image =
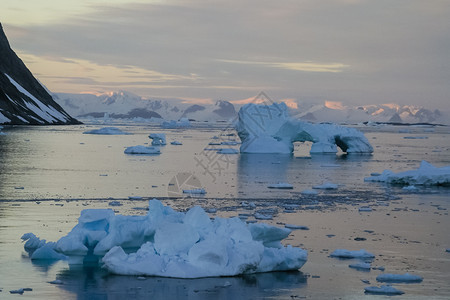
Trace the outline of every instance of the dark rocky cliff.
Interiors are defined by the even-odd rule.
[[[11,48],[0,23],[0,124],[23,125],[38,125],[61,124],[77,124],[81,123],[65,112],[63,108],[54,101],[52,97],[40,83],[36,79],[21,60]]]

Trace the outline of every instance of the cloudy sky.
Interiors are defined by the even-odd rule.
[[[123,90],[130,91],[144,97],[177,97],[194,101],[251,99],[263,90],[274,100],[289,99],[293,101],[340,101],[347,105],[390,103],[420,105],[430,108],[448,109],[450,102],[450,0],[290,0],[286,1],[260,0],[65,0],[1,0],[0,20],[12,47],[39,80],[54,92],[99,92]]]

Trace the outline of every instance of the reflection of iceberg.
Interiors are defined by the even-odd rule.
[[[258,299],[288,297],[293,290],[300,290],[305,288],[307,284],[307,277],[301,272],[278,272],[254,274],[248,274],[237,277],[221,277],[193,279],[186,279],[155,277],[148,277],[142,278],[131,276],[119,276],[107,274],[105,270],[95,267],[82,267],[76,268],[72,267],[59,272],[55,277],[64,283],[54,287],[71,294],[63,294],[64,298],[91,299],[206,299]]]
[[[239,110],[239,120],[236,125],[236,129],[242,141],[241,152],[248,153],[293,153],[293,142],[303,142],[308,141],[313,142],[311,149],[311,153],[337,153],[337,147],[341,148],[343,152],[352,153],[369,153],[373,152],[373,148],[363,134],[359,131],[353,128],[348,128],[332,124],[314,124],[293,119],[288,116],[287,106],[283,103],[278,104],[274,103],[270,105],[246,104]]]

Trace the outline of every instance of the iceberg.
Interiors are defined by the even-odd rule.
[[[369,182],[383,182],[391,184],[396,184],[410,186],[418,185],[427,186],[437,185],[438,186],[450,186],[450,165],[442,167],[436,167],[426,161],[422,161],[418,169],[395,173],[390,170],[384,170],[381,174],[377,176],[373,176],[364,178],[364,181]]]
[[[131,135],[131,133],[125,132],[115,127],[104,127],[104,128],[87,131],[83,132],[83,134],[88,134],[107,135]]]
[[[133,146],[127,147],[124,151],[125,154],[160,154],[160,152],[159,148],[151,146],[149,147],[141,145],[136,145],[138,146]]]
[[[55,250],[67,256],[69,264],[101,263],[109,272],[122,275],[155,276],[183,278],[192,278],[226,276],[263,272],[297,270],[305,264],[307,259],[307,251],[296,247],[282,245],[281,241],[292,232],[286,228],[280,228],[266,224],[247,224],[236,217],[211,219],[201,207],[194,206],[185,213],[176,211],[154,199],[149,201],[149,210],[146,216],[134,216],[116,215],[112,209],[86,209],[82,211],[77,224],[69,233],[56,242]],[[31,244],[39,249],[41,242],[34,239]]]
[[[164,133],[151,133],[149,136],[150,139],[152,139],[152,145],[155,146],[159,146],[166,145],[166,137]]]
[[[235,127],[242,142],[240,149],[240,153],[292,153],[294,148],[293,142],[304,142],[308,141],[313,143],[311,148],[310,153],[337,153],[337,146],[344,152],[351,153],[373,153],[373,148],[363,133],[353,128],[349,128],[332,124],[314,124],[294,119],[289,117],[287,107],[285,103],[274,103],[270,105],[246,104],[239,111],[238,116],[238,120]]]

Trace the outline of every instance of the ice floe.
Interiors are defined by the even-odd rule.
[[[96,129],[88,131],[83,132],[83,134],[88,134],[107,135],[129,135],[132,133],[125,132],[115,127],[103,127],[105,128]]]
[[[124,151],[125,154],[160,154],[160,149],[156,147],[150,146],[136,145],[138,146],[133,146],[127,147]]]
[[[186,194],[206,194],[206,193],[205,189],[201,188],[198,188],[194,189],[183,189],[182,192]]]
[[[369,271],[371,269],[371,265],[370,263],[360,262],[358,263],[350,264],[349,267],[355,269],[360,270],[364,270]]]
[[[349,128],[332,124],[314,124],[294,119],[289,116],[287,107],[285,103],[274,103],[270,105],[246,104],[240,109],[238,114],[239,118],[236,124],[236,129],[242,142],[240,149],[242,153],[292,153],[294,148],[293,142],[313,142],[310,153],[337,153],[337,146],[344,152],[351,153],[372,153],[373,149],[363,133],[353,128]]]
[[[397,274],[383,273],[385,274],[381,274],[376,277],[376,280],[380,282],[385,282],[404,283],[418,283],[423,281],[423,277],[420,276],[407,273],[403,274]]]
[[[112,273],[126,275],[189,278],[228,276],[252,273],[276,271],[297,270],[303,266],[307,259],[307,251],[299,248],[281,245],[281,241],[289,235],[291,231],[285,228],[280,228],[266,224],[247,224],[236,217],[210,219],[203,209],[197,206],[184,213],[177,212],[155,199],[149,201],[149,210],[146,216],[133,216],[117,215],[110,209],[86,209],[82,211],[77,224],[68,234],[57,241],[56,246],[57,251],[69,256],[69,264],[78,264],[101,261],[104,267]],[[30,234],[26,237],[34,237]]]
[[[191,125],[189,119],[185,118],[182,118],[178,121],[172,120],[168,121],[164,121],[161,123],[161,127],[167,129],[186,128],[190,127]]]
[[[383,182],[391,184],[410,185],[408,186],[417,185],[423,185],[428,186],[435,185],[450,186],[450,166],[436,167],[426,161],[422,161],[418,169],[395,173],[390,170],[384,170],[381,175],[377,176],[366,177],[364,180],[368,182]]]
[[[389,285],[383,285],[379,287],[374,286],[366,287],[364,289],[366,294],[367,293],[373,294],[388,295],[400,295],[404,294],[404,292]]]
[[[344,249],[337,249],[330,254],[331,257],[344,258],[349,258],[368,259],[373,258],[376,256],[375,255],[363,249],[353,251]]]

